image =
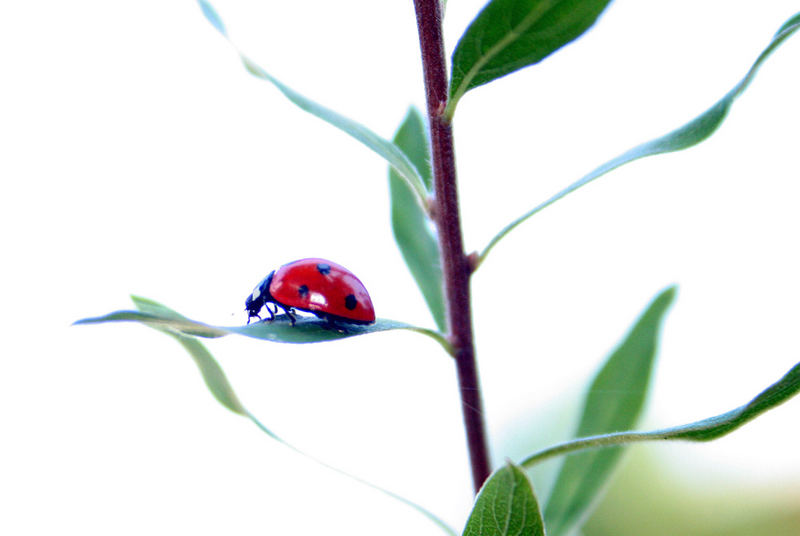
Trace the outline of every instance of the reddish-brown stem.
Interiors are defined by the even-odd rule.
[[[491,472],[483,415],[481,393],[476,363],[472,328],[471,307],[469,283],[471,268],[463,247],[457,191],[452,125],[444,113],[447,104],[448,82],[442,33],[441,0],[414,0],[419,34],[431,140],[431,154],[434,183],[433,205],[442,259],[444,289],[447,308],[448,336],[453,349],[457,373],[474,486],[476,493]]]

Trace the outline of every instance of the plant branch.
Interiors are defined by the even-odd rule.
[[[442,33],[442,14],[440,0],[414,0],[421,50],[431,142],[431,153],[434,184],[434,195],[431,206],[437,228],[442,260],[443,280],[447,310],[448,334],[456,366],[474,486],[476,493],[491,472],[482,407],[482,400],[474,349],[469,282],[471,269],[463,247],[457,190],[455,160],[451,119],[444,113],[447,107],[448,81]]]

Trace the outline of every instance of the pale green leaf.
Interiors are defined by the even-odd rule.
[[[199,369],[207,387],[218,402],[231,411],[248,418],[261,430],[271,438],[297,453],[335,472],[380,492],[412,508],[430,520],[449,536],[455,536],[457,532],[440,518],[425,508],[393,492],[364,480],[359,477],[330,465],[290,444],[268,428],[243,406],[221,367],[204,345],[194,337],[185,335],[175,329],[174,325],[163,319],[181,320],[192,322],[173,310],[157,302],[145,298],[135,297],[133,299],[139,311],[131,311],[126,313],[138,312],[149,319],[158,318],[163,320],[158,322],[139,320],[141,322],[176,339],[190,355]],[[135,318],[132,314],[126,314],[131,321]],[[91,323],[95,319],[75,323]],[[182,328],[184,324],[178,324]]]
[[[263,321],[237,326],[215,326],[190,319],[154,301],[139,297],[132,297],[139,310],[125,310],[113,312],[105,315],[77,320],[75,324],[92,324],[112,322],[136,322],[183,336],[215,338],[233,334],[237,334],[273,342],[302,344],[338,340],[361,335],[399,329],[403,329],[420,333],[429,336],[441,344],[450,353],[450,345],[438,332],[387,319],[379,319],[372,325],[332,324],[325,320],[307,316],[299,317],[293,326],[286,315],[278,315],[274,321]]]
[[[515,228],[545,208],[580,188],[611,171],[623,165],[645,157],[687,149],[709,138],[723,122],[735,100],[741,95],[754,78],[763,62],[789,37],[800,28],[800,13],[787,21],[760,55],[742,80],[722,98],[702,114],[683,126],[663,136],[637,146],[601,165],[507,225],[493,238],[480,254],[478,264],[484,261],[491,249],[503,238]]]
[[[393,234],[403,257],[422,294],[439,330],[444,332],[446,325],[441,260],[435,231],[426,213],[421,209],[407,183],[402,181],[394,169],[389,169],[389,180],[391,203],[391,217]],[[430,189],[431,177],[429,162],[429,143],[423,119],[416,108],[412,107],[397,132],[393,141],[408,157],[418,170],[422,173],[426,186]]]
[[[213,6],[207,0],[198,0],[198,3],[205,17],[220,33],[227,37],[227,29]]]
[[[584,404],[576,437],[626,430],[634,426],[640,414],[647,395],[654,360],[656,356],[661,324],[665,314],[675,297],[676,289],[670,286],[658,295],[639,318],[620,345],[614,350],[590,385]],[[609,477],[623,451],[619,448],[579,453],[567,457],[557,477],[552,491],[545,508],[545,521],[550,536],[565,535],[581,520]]]
[[[205,0],[198,0],[202,12],[209,21],[231,44],[235,48],[248,72],[260,79],[271,83],[293,103],[305,111],[323,120],[353,137],[382,157],[395,169],[400,177],[408,183],[421,206],[425,206],[427,194],[422,178],[419,172],[400,149],[391,142],[381,137],[363,125],[346,117],[307,98],[287,86],[256,64],[241,52],[233,43],[227,32],[221,19],[210,3]]]
[[[207,387],[214,397],[224,406],[232,412],[245,416],[249,416],[248,412],[241,403],[227,379],[221,367],[202,343],[195,338],[181,335],[165,330],[161,330],[177,339],[190,355],[199,369]]]

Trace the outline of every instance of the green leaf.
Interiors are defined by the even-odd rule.
[[[120,310],[100,316],[81,319],[73,323],[77,325],[116,322],[138,322],[151,327],[187,336],[195,336],[207,338],[214,338],[224,336],[230,333],[226,329],[205,324],[181,317],[176,317],[154,313],[129,310]]]
[[[198,0],[198,3],[205,17],[220,33],[227,37],[227,30],[222,20],[219,16],[214,7],[210,3],[205,0]]]
[[[407,183],[401,180],[394,168],[389,169],[389,182],[391,202],[391,217],[393,234],[403,257],[423,296],[439,330],[445,332],[446,326],[441,261],[436,234],[426,213],[421,209]],[[393,140],[422,174],[426,187],[431,188],[431,173],[429,165],[430,154],[427,134],[422,117],[416,107],[411,107]]]
[[[332,325],[326,321],[312,317],[298,317],[295,326],[291,325],[286,315],[278,315],[273,322],[264,321],[238,326],[214,326],[190,319],[154,301],[139,297],[132,297],[139,310],[125,310],[113,312],[102,316],[82,319],[75,322],[76,325],[115,322],[135,322],[183,336],[215,338],[233,334],[237,334],[273,342],[292,343],[299,344],[332,341],[367,334],[399,329],[409,330],[429,336],[441,344],[450,353],[450,346],[441,334],[434,331],[391,320],[381,319],[370,325]]]
[[[547,448],[526,458],[521,465],[528,467],[552,457],[580,450],[616,446],[645,441],[680,440],[703,442],[714,440],[730,433],[767,411],[785,402],[800,392],[800,363],[798,363],[778,381],[767,388],[748,403],[728,412],[712,417],[684,425],[645,432],[623,432],[584,437]]]
[[[323,120],[348,134],[365,145],[386,160],[397,172],[400,177],[408,183],[420,206],[425,206],[427,193],[420,173],[398,147],[361,124],[337,113],[301,95],[272,76],[242,53],[233,43],[229,36],[221,19],[210,3],[205,0],[197,0],[203,13],[208,20],[231,44],[239,55],[247,71],[257,78],[271,83],[293,103],[305,111]]]
[[[248,415],[246,410],[239,400],[222,369],[205,346],[192,336],[185,335],[177,331],[168,324],[154,321],[145,323],[151,327],[176,339],[187,351],[193,359],[199,370],[207,387],[214,397],[224,406],[231,411],[243,416]],[[169,318],[178,323],[183,327],[189,329],[192,322],[176,312],[154,301],[144,298],[132,296],[139,313],[152,319],[161,318]],[[120,317],[135,319],[137,311],[130,311],[128,316],[120,313]],[[76,323],[89,323],[80,321]],[[210,336],[216,336],[210,332]]]
[[[696,441],[711,441],[728,434],[765,412],[785,402],[800,391],[800,363],[798,363],[778,381],[767,388],[748,403],[726,413],[690,424],[657,432],[661,439],[676,439]]]
[[[591,27],[611,0],[491,0],[472,22],[460,39],[453,54],[450,92],[449,114],[451,118],[458,100],[471,89],[538,62],[578,37]]]
[[[494,472],[482,487],[466,525],[462,536],[544,536],[545,533],[538,504],[531,485],[525,473],[517,466],[509,462],[505,466]]]
[[[164,330],[160,330],[178,339],[178,341],[191,356],[199,369],[207,387],[214,397],[224,406],[231,411],[243,416],[249,415],[230,385],[223,370],[203,344],[195,338],[181,335]]]
[[[498,242],[519,225],[545,208],[571,193],[620,166],[645,157],[683,150],[698,144],[711,136],[723,122],[735,100],[741,95],[754,78],[763,62],[789,37],[800,28],[800,13],[788,20],[775,35],[770,43],[758,57],[745,76],[738,84],[708,110],[685,125],[663,136],[637,146],[603,164],[510,223],[493,238],[480,254],[478,265],[483,262],[490,251]]]
[[[610,356],[589,387],[576,437],[613,432],[630,429],[636,422],[646,399],[651,371],[656,353],[662,320],[676,293],[675,287],[669,287],[658,295],[650,304],[621,343]],[[551,494],[545,508],[545,520],[550,536],[565,535],[585,514],[610,475],[623,450],[617,448],[576,454],[567,457],[557,477]]]
[[[429,519],[448,535],[455,536],[456,532],[440,518],[425,508],[399,495],[328,464],[308,454],[287,442],[268,428],[243,406],[228,380],[223,370],[207,348],[196,338],[179,333],[168,323],[141,321],[149,326],[176,339],[190,355],[199,369],[207,387],[217,401],[232,412],[248,418],[261,430],[274,440],[297,453],[335,472],[380,492],[412,508]],[[187,319],[175,311],[157,302],[142,297],[132,297],[139,311],[126,312],[131,313],[139,312],[149,318]],[[89,319],[78,323],[91,323],[96,319]]]

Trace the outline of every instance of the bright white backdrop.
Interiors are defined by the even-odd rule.
[[[234,54],[191,2],[42,1],[5,5],[0,23],[0,153],[4,347],[0,392],[3,437],[0,443],[0,532],[7,534],[313,534],[437,534],[436,528],[403,506],[325,470],[270,441],[248,422],[229,413],[209,396],[190,360],[172,340],[139,326],[69,327],[77,319],[127,307],[130,292],[157,299],[193,318],[216,323],[244,323],[243,300],[253,285],[273,267],[302,256],[327,256],[353,269],[369,287],[380,316],[432,325],[390,237],[385,163],[357,143],[289,104],[275,89],[245,73]],[[629,165],[542,213],[499,245],[474,279],[476,327],[488,420],[496,459],[520,455],[507,445],[536,408],[552,410],[574,393],[653,295],[671,282],[680,284],[679,298],[667,320],[647,424],[670,425],[709,416],[743,403],[799,361],[798,148],[800,37],[795,36],[770,59],[717,135],[698,148]],[[470,93],[459,106],[456,133],[466,244],[477,250],[505,223],[603,161],[698,114],[735,85],[782,23],[797,10],[797,2],[638,2],[619,0],[584,39],[537,66]],[[452,365],[431,341],[409,333],[388,333],[322,346],[284,346],[230,338],[209,343],[247,406],[280,435],[318,457],[416,500],[460,527],[472,498]],[[263,2],[221,0],[215,4],[240,47],[286,84],[390,137],[411,103],[423,105],[412,2]],[[795,431],[800,405],[795,400],[716,444],[658,447],[676,471],[697,484],[721,475],[727,482],[788,483],[800,481]],[[451,0],[446,20],[449,49],[483,3],[475,0]]]

